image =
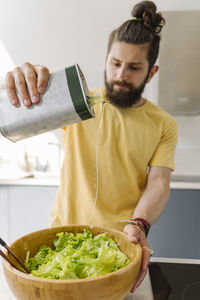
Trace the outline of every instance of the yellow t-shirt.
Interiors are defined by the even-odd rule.
[[[99,127],[98,138],[98,196],[91,224],[123,230],[124,224],[119,220],[129,220],[132,216],[135,208],[146,186],[147,174],[148,166],[162,166],[170,168],[174,171],[174,152],[177,140],[177,127],[176,122],[170,115],[154,104],[147,100],[145,104],[136,108],[120,109],[106,102],[102,115]],[[56,200],[52,210],[52,226],[72,224],[89,224],[91,211],[94,203],[97,185],[96,160],[96,136],[100,115],[102,108],[101,102],[94,107],[96,117],[64,128],[63,140],[65,155],[61,175],[61,183],[58,191]],[[100,92],[104,97],[104,89],[94,90],[94,93]]]

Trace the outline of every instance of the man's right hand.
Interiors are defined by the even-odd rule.
[[[21,100],[24,105],[28,107],[35,104],[39,103],[40,99],[40,94],[44,93],[46,89],[49,77],[49,71],[46,67],[38,65],[33,65],[26,62],[20,67],[16,67],[13,71],[6,74],[4,85],[9,99],[12,105],[16,106]],[[18,98],[17,93],[19,96]]]

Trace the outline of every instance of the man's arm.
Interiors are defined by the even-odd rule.
[[[146,188],[139,201],[134,212],[133,218],[141,218],[146,220],[151,225],[156,222],[161,215],[167,203],[170,194],[170,190],[169,186],[170,180],[171,169],[169,168],[157,166],[152,166],[149,171],[147,179],[147,183]],[[139,286],[143,280],[146,274],[148,265],[150,258],[150,252],[146,249],[150,247],[144,233],[138,226],[130,224],[125,226],[124,231],[127,234],[130,241],[135,243],[140,242],[143,252],[142,262],[139,275],[137,280],[131,291],[134,292]]]
[[[156,222],[161,215],[167,203],[170,194],[170,190],[169,186],[170,180],[171,169],[169,168],[157,166],[152,166],[149,171],[147,179],[147,183],[146,188],[138,203],[134,212],[133,218],[142,218],[148,221],[151,225]]]

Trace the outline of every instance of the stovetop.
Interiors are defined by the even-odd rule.
[[[200,300],[200,265],[198,264],[169,263],[150,263],[149,270],[152,284],[152,288],[154,293],[154,300]]]

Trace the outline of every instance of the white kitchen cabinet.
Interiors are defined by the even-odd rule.
[[[24,186],[13,186],[9,188],[9,200],[10,222],[10,241],[12,241],[19,237],[23,235],[31,232],[37,230],[48,227],[50,223],[50,214],[52,206],[56,196],[56,187]]]
[[[8,190],[6,186],[0,186],[0,237],[6,240],[8,240],[9,234],[9,225],[8,220],[9,216],[8,205]]]
[[[15,186],[9,185],[5,186],[0,186],[0,199],[1,203],[0,218],[1,216],[0,224],[0,228],[1,236],[4,237],[7,242],[11,243],[11,242],[25,234],[48,227],[50,223],[50,215],[52,206],[56,196],[57,188],[56,186],[39,186],[17,185]]]

